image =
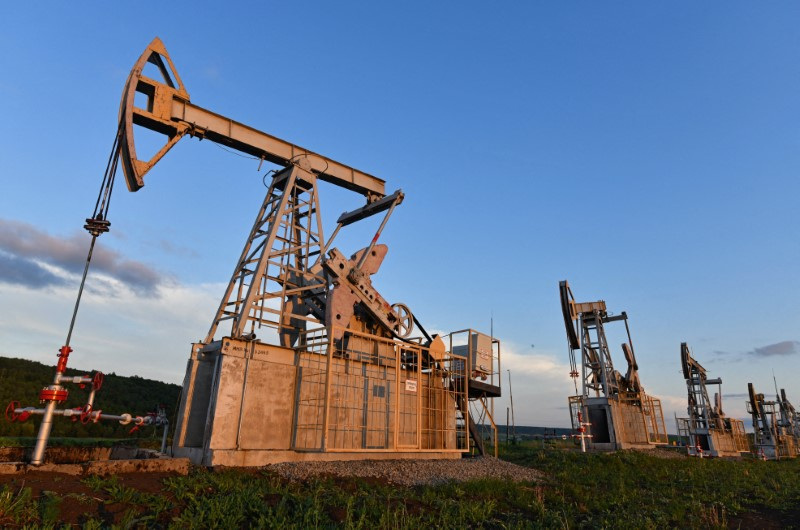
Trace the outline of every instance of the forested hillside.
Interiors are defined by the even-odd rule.
[[[171,424],[174,424],[174,415],[181,389],[179,385],[164,383],[135,376],[127,377],[112,373],[106,374],[102,387],[95,397],[95,410],[100,409],[111,414],[129,413],[133,415],[142,415],[155,410],[159,404],[165,405]],[[52,382],[55,371],[55,366],[17,358],[0,357],[0,405],[4,411],[11,400],[19,401],[21,406],[41,407],[38,399],[39,391]],[[54,417],[52,434],[56,436],[101,437],[148,437],[153,435],[154,426],[141,430],[129,436],[132,425],[123,426],[116,422],[107,421],[84,425],[68,418]],[[35,436],[42,416],[32,416],[28,421],[11,423],[4,418],[0,419],[0,436]],[[79,407],[85,404],[90,388],[80,389],[78,385],[68,384],[64,387],[69,390],[69,398],[65,404],[61,404],[58,408]],[[92,374],[92,370],[67,369],[67,375]]]

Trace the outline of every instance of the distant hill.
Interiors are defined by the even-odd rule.
[[[165,383],[136,376],[127,377],[106,373],[102,387],[95,396],[95,408],[111,414],[129,413],[133,415],[142,415],[155,410],[159,404],[165,405],[171,424],[174,424],[175,412],[181,389],[179,385]],[[55,372],[55,366],[28,360],[0,356],[0,410],[4,411],[11,400],[19,401],[22,407],[31,406],[41,408],[38,397],[40,390],[52,383]],[[117,422],[106,421],[85,425],[67,418],[55,417],[53,423],[52,436],[100,437],[119,438],[130,437],[129,432],[133,425],[122,426]],[[35,416],[23,423],[10,423],[3,417],[0,421],[0,436],[36,436],[42,416]],[[78,385],[66,384],[69,394],[68,401],[57,408],[71,408],[85,405],[89,388],[81,390]],[[133,437],[150,437],[154,435],[154,427],[136,431]],[[67,369],[67,375],[72,376],[94,373],[90,370]]]
[[[508,426],[508,432],[509,438],[513,437],[515,432],[517,440],[524,440],[539,439],[545,437],[560,437],[565,434],[568,438],[573,432],[570,428],[559,428],[517,425],[516,427]],[[497,425],[498,433],[500,439],[505,440],[507,429],[506,425]]]

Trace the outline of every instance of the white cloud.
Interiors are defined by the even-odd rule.
[[[503,341],[501,336],[501,359],[503,374],[503,396],[495,401],[495,422],[501,424],[506,424],[506,409],[511,407],[511,392],[513,392],[514,410],[514,421],[518,425],[558,427],[568,427],[570,423],[567,405],[569,396],[574,394],[574,386],[569,374],[569,366],[565,355],[561,356],[549,351],[540,351],[522,354],[520,347],[511,341]],[[511,370],[511,388],[509,393],[508,370]]]
[[[191,285],[166,285],[158,287],[158,297],[142,297],[115,280],[105,278],[113,287],[113,296],[92,291],[84,293],[71,342],[74,352],[70,358],[70,366],[145,377],[175,383],[181,383],[191,342],[205,337],[224,288],[223,284]],[[45,290],[2,284],[0,288],[0,299],[4,304],[0,328],[0,354],[31,359],[55,365],[57,350],[65,340],[77,288],[55,287]]]
[[[503,346],[502,356],[503,368],[512,370],[512,373],[519,374],[540,378],[546,376],[550,379],[559,380],[563,382],[571,382],[569,375],[569,366],[554,355],[550,354],[520,354],[511,343]]]

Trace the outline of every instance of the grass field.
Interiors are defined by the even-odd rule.
[[[653,455],[642,452],[629,452],[586,454],[560,450],[531,450],[517,446],[504,451],[503,458],[518,464],[539,469],[549,475],[549,485],[543,489],[545,512],[562,511],[564,526],[577,527],[652,528],[677,527],[722,528],[730,526],[748,528],[759,525],[787,527],[800,525],[800,460],[764,462],[749,458],[740,461],[687,458],[680,452],[672,453],[676,458],[665,458],[666,450],[660,450]]]
[[[115,525],[121,527],[265,527],[298,528],[343,526],[349,528],[531,528],[728,528],[780,528],[800,524],[800,461],[763,462],[750,459],[741,461],[699,460],[661,450],[658,456],[637,452],[606,454],[582,454],[571,449],[534,443],[503,448],[501,458],[543,471],[548,478],[542,483],[510,483],[499,479],[421,487],[401,487],[375,480],[332,478],[312,479],[303,483],[289,482],[266,470],[212,472],[198,467],[188,476],[53,478],[32,486],[32,476],[0,477],[0,526],[53,526],[65,521],[91,528]]]

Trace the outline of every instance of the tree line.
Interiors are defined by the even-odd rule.
[[[143,416],[149,412],[154,412],[160,404],[165,407],[172,426],[175,422],[175,413],[181,390],[181,386],[134,376],[122,376],[112,373],[106,374],[101,388],[96,394],[94,407],[110,414],[128,413]],[[0,356],[0,405],[4,411],[12,400],[19,401],[21,407],[44,407],[39,402],[39,393],[41,389],[51,384],[55,373],[55,367],[34,361]],[[85,425],[70,418],[54,417],[52,435],[59,437],[80,437],[103,438],[148,437],[156,435],[154,427],[143,428],[130,435],[133,424],[121,425],[117,422],[105,421]],[[9,422],[4,416],[0,421],[0,436],[36,436],[42,416],[32,416],[25,422]],[[63,386],[70,392],[67,401],[58,405],[58,409],[80,407],[85,404],[90,390],[90,384],[83,389],[72,383]],[[76,369],[67,369],[66,375],[72,376],[95,373]]]

